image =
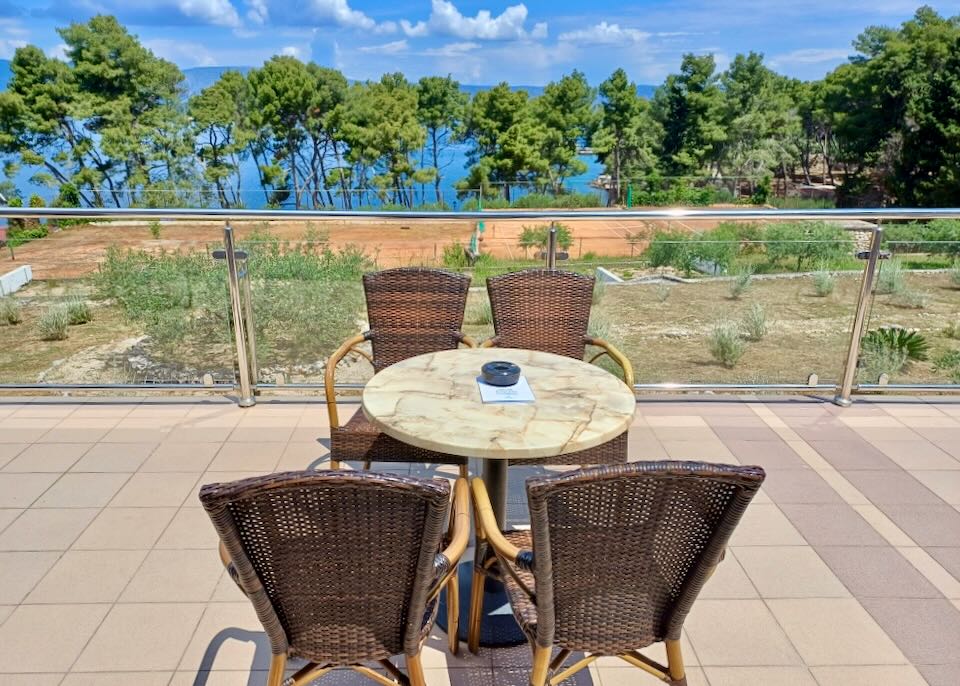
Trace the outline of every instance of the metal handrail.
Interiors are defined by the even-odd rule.
[[[866,220],[877,224],[864,226],[843,226],[844,230],[871,233],[871,244],[864,269],[842,377],[838,384],[719,384],[663,383],[635,384],[637,392],[737,392],[770,391],[812,393],[836,390],[835,403],[848,406],[853,392],[960,392],[960,385],[930,384],[855,384],[862,335],[880,251],[883,221],[960,218],[960,208],[740,209],[669,208],[648,210],[529,210],[443,211],[261,210],[177,208],[38,208],[0,207],[0,217],[19,218],[89,218],[144,220],[168,219],[191,220],[224,220],[228,252],[233,237],[229,222],[239,220],[385,219],[404,220],[455,220],[518,219],[555,221],[564,219],[637,220],[751,220],[770,219],[793,220]],[[257,384],[255,367],[247,357],[255,354],[254,329],[247,285],[239,282],[237,266],[228,259],[231,299],[239,377],[237,386],[243,406],[253,404],[257,388],[302,390],[320,388],[320,384]],[[227,384],[200,386],[193,384],[0,384],[0,390],[174,390],[222,390]],[[556,240],[549,251],[548,264],[555,264]],[[360,384],[337,384],[339,389],[357,389]]]

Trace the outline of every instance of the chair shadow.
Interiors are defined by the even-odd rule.
[[[212,638],[205,651],[193,682],[193,686],[206,686],[218,652],[225,643],[230,640],[254,643],[255,651],[248,677],[247,686],[262,686],[263,678],[263,669],[267,669],[271,659],[271,655],[266,635],[261,631],[252,631],[235,627],[229,627],[220,631]],[[261,665],[266,665],[259,670],[257,668]]]

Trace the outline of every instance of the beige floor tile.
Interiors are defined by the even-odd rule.
[[[285,447],[286,442],[254,442],[245,443],[229,442],[224,444],[210,465],[208,469],[212,471],[271,471],[279,461]]]
[[[731,550],[727,552],[726,557],[717,567],[702,589],[700,598],[726,599],[759,598],[758,592]]]
[[[59,552],[40,552],[20,551],[18,552],[0,552],[0,604],[19,604],[54,564],[59,556]]]
[[[876,622],[855,599],[780,599],[767,601],[778,622],[782,626],[808,666],[818,665],[903,664],[907,662],[902,653]]]
[[[220,443],[203,443],[167,442],[160,445],[149,457],[140,468],[140,472],[201,472],[205,471],[220,447]]]
[[[69,673],[59,686],[166,686],[173,676],[172,672],[154,671],[156,672],[142,672],[110,673],[97,672],[91,673]]]
[[[718,442],[719,440],[713,430],[707,427],[653,427],[654,435],[657,439],[664,442],[673,441]]]
[[[692,460],[714,462],[724,462],[730,464],[738,464],[737,460],[728,448],[718,439],[711,440],[663,440],[662,444],[671,459],[684,460]]]
[[[773,504],[753,503],[748,508],[740,522],[731,539],[731,544],[735,546],[758,546],[771,545],[775,546],[796,545],[805,545],[806,541],[778,507]]]
[[[156,544],[155,548],[166,549],[199,549],[208,550],[217,548],[219,544],[219,539],[206,511],[199,507],[183,507],[177,513]]]
[[[818,686],[810,672],[804,667],[779,667],[755,666],[753,667],[711,667],[705,668],[706,675],[709,680],[711,686]]]
[[[51,429],[35,440],[37,444],[51,443],[86,443],[91,444],[102,440],[111,430],[107,428],[79,427],[74,427],[66,428],[59,426]]]
[[[646,423],[651,427],[708,427],[707,421],[702,417],[691,414],[678,415],[673,416],[669,415],[650,415],[645,417]]]
[[[86,454],[71,467],[71,472],[136,472],[157,445],[150,443],[97,443]]]
[[[701,665],[732,666],[762,665],[771,666],[800,664],[800,658],[764,603],[759,600],[718,600],[700,599],[694,605],[685,625],[688,635]]]
[[[0,533],[21,514],[25,510],[22,508],[0,508]]]
[[[53,485],[34,503],[34,507],[61,507],[65,508],[82,507],[105,507],[131,476],[126,473],[71,473],[64,475]]]
[[[110,605],[20,605],[0,628],[0,664],[3,670],[14,672],[66,672],[107,613]]]
[[[103,510],[76,541],[72,547],[79,550],[137,550],[150,549],[170,522],[177,510],[176,508],[127,508],[111,507]]]
[[[128,403],[112,403],[108,404],[80,404],[70,417],[77,419],[82,418],[94,418],[98,419],[109,418],[123,418],[130,414],[137,405]]]
[[[187,671],[175,672],[168,686],[194,686],[198,683],[208,686],[249,686],[249,684],[265,684],[268,672],[263,670],[254,671],[242,670],[234,670],[230,671],[215,671],[193,672]],[[338,683],[332,675],[327,675],[328,679],[334,683]],[[432,682],[427,681],[429,686],[435,686]]]
[[[27,447],[4,467],[4,472],[61,472],[67,470],[76,462],[92,447],[93,443],[37,443]]]
[[[120,603],[139,602],[205,602],[209,600],[224,569],[219,558],[208,550],[154,550],[149,553],[138,571],[119,599]]]
[[[192,444],[203,443],[221,443],[228,439],[233,428],[233,425],[219,426],[196,426],[191,423],[189,426],[179,425],[166,436],[165,443],[188,443]]]
[[[44,604],[95,603],[113,603],[133,576],[146,555],[146,551],[66,551],[29,595],[26,602]]]
[[[926,686],[927,682],[912,665],[890,666],[875,666],[813,666],[811,670],[819,686]]]
[[[5,673],[7,674],[0,673],[0,682],[5,686],[57,686],[64,677],[64,674],[56,673],[13,674]]]
[[[284,427],[238,427],[232,430],[227,442],[234,443],[270,442],[283,443],[288,442],[293,434],[294,426]]]
[[[67,550],[100,511],[94,508],[72,508],[70,509],[32,509],[24,512],[0,534],[0,550]]]
[[[75,412],[80,406],[74,403],[58,403],[49,404],[45,403],[29,403],[18,408],[14,411],[13,415],[18,418],[55,419],[59,421],[66,418]]]
[[[238,602],[247,599],[229,574],[223,573],[220,578],[215,588],[210,602]]]
[[[0,473],[0,507],[7,508],[27,508],[57,480],[59,474],[33,473]]]
[[[757,547],[734,548],[736,557],[763,598],[850,597],[849,591],[811,547],[795,546]]]
[[[4,443],[0,443],[0,468],[2,468],[17,456],[21,452],[26,448],[26,444]]]
[[[76,671],[101,671],[108,672],[174,670],[192,634],[203,611],[203,604],[159,604],[115,604],[74,665]]]
[[[198,670],[202,664],[214,670],[233,670],[268,669],[270,660],[269,643],[253,608],[249,601],[234,603],[217,603],[208,605],[177,670]],[[212,649],[213,660],[204,664],[204,656],[208,649]]]
[[[317,442],[291,442],[286,446],[279,462],[275,467],[276,471],[301,470],[323,468],[329,466],[329,458],[330,450],[325,446]]]
[[[131,478],[110,503],[111,507],[179,507],[194,491],[200,476],[198,472],[139,473]]]
[[[658,683],[653,678],[637,668],[628,666],[624,667],[598,667],[599,685],[595,681],[593,686],[641,686],[647,682]],[[710,686],[702,669],[695,667],[686,669],[687,686]],[[580,683],[578,682],[568,681],[564,684]]]
[[[12,605],[0,605],[0,625],[2,625],[9,616],[16,608],[18,606]]]
[[[914,477],[924,484],[944,501],[952,505],[960,505],[960,470],[951,470],[949,471],[917,471],[911,472]]]

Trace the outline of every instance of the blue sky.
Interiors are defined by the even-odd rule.
[[[819,78],[851,54],[851,41],[868,24],[897,25],[911,16],[919,4],[914,0],[807,0],[801,4],[776,0],[647,0],[627,3],[574,0],[526,0],[522,3],[495,0],[0,0],[0,58],[9,58],[17,46],[32,42],[55,56],[63,53],[56,27],[100,13],[114,14],[156,53],[184,67],[258,65],[274,54],[289,54],[341,69],[349,78],[377,78],[385,71],[403,70],[412,79],[427,74],[451,74],[465,83],[487,84],[505,80],[515,84],[540,85],[578,67],[595,84],[621,65],[636,82],[656,84],[677,67],[683,52],[713,52],[721,69],[736,52],[760,51],[778,71],[801,78]],[[943,14],[956,13],[956,4],[932,3]]]

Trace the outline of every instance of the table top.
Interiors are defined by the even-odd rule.
[[[497,348],[479,348],[442,351],[410,358],[380,371],[368,382],[363,392],[362,409],[366,417],[383,433],[414,446],[453,455],[493,459],[547,458],[591,448],[609,441],[628,430],[635,412],[635,394],[618,378],[603,369],[572,358],[528,350]],[[505,360],[519,365],[535,396],[534,403],[482,403],[477,381],[482,364],[494,360]]]

